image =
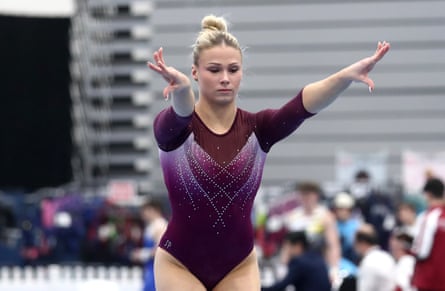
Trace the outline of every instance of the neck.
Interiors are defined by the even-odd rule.
[[[366,254],[375,249],[377,249],[380,247],[377,245],[366,245],[364,248],[364,254]]]
[[[318,202],[317,204],[308,203],[303,206],[304,211],[308,214],[312,214],[317,207],[318,206]]]
[[[406,254],[404,251],[397,250],[398,251],[394,251],[392,254],[395,260],[398,261]]]
[[[218,134],[222,134],[228,131],[232,125],[236,115],[237,110],[236,105],[234,102],[227,104],[211,104],[200,99],[195,106],[195,111],[206,126],[214,132]]]

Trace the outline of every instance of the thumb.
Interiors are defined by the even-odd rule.
[[[163,95],[166,100],[168,100],[170,95],[174,90],[178,88],[178,87],[173,81],[171,82],[170,82],[168,86],[166,86],[163,90]]]
[[[166,101],[167,100],[168,100],[170,92],[172,91],[172,88],[169,86],[168,86],[164,88],[163,91],[163,95]]]

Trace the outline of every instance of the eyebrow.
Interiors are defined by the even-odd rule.
[[[214,65],[223,66],[221,65],[223,64],[214,62],[210,62],[206,64],[209,65]],[[237,62],[232,62],[234,63],[230,63],[229,66],[237,65],[238,66],[241,64]]]

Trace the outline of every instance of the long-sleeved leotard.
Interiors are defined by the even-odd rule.
[[[154,124],[155,136],[159,146],[160,160],[172,210],[172,215],[166,231],[160,242],[160,246],[178,260],[210,290],[227,274],[251,253],[254,240],[251,218],[252,205],[261,180],[266,156],[273,144],[291,134],[307,118],[313,115],[304,109],[301,92],[281,108],[276,110],[268,109],[254,114],[238,109],[232,126],[226,134],[216,134],[209,130],[195,112],[189,117],[179,117],[171,107],[164,110],[156,117]]]

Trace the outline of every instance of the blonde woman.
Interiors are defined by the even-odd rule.
[[[201,31],[193,47],[193,61],[191,73],[199,88],[199,96],[195,99],[190,79],[184,74],[166,64],[162,48],[154,53],[154,62],[148,64],[149,68],[163,77],[168,83],[163,93],[165,97],[171,97],[171,106],[159,113],[154,122],[154,132],[159,148],[160,160],[172,210],[172,216],[165,233],[161,239],[155,258],[155,277],[157,290],[208,290],[255,291],[260,289],[260,278],[257,260],[253,246],[254,240],[250,214],[255,196],[260,183],[266,156],[273,144],[286,137],[297,129],[301,123],[331,103],[354,81],[364,82],[372,90],[374,85],[368,74],[377,62],[383,57],[390,47],[387,42],[379,43],[375,54],[339,71],[325,79],[306,86],[279,109],[267,109],[253,114],[237,107],[236,101],[243,74],[243,53],[237,40],[228,30],[224,18],[209,15],[203,18]]]

